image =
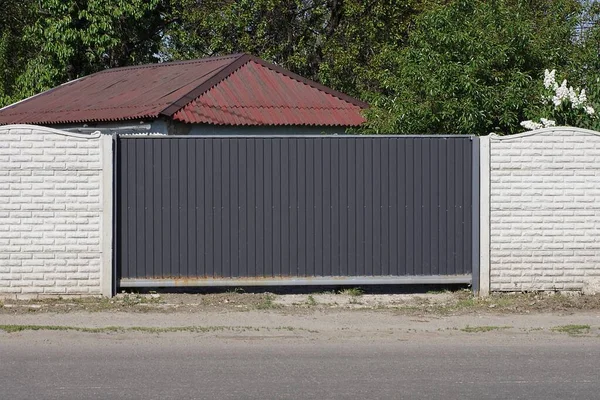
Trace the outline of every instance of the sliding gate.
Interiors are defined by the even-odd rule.
[[[406,283],[469,283],[478,262],[477,249],[477,138],[466,136],[380,136],[198,137],[152,137],[124,136],[116,139],[116,264],[119,287],[194,286],[391,284]]]

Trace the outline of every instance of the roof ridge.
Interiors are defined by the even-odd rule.
[[[184,108],[187,105],[201,96],[209,90],[224,80],[248,62],[252,56],[245,53],[236,54],[235,60],[219,69],[212,77],[206,80],[196,87],[184,95],[179,99],[171,103],[171,105],[161,111],[160,114],[171,117],[177,112]]]
[[[175,65],[190,64],[211,62],[216,61],[228,59],[236,59],[246,54],[244,53],[235,53],[228,55],[203,58],[199,59],[181,60],[154,63],[148,64],[136,65],[121,67],[109,68],[86,76],[90,76],[96,74],[101,74],[108,73],[117,72],[125,70],[144,69],[154,68],[159,67],[166,67]]]

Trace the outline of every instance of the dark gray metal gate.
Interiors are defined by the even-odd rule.
[[[406,283],[470,283],[477,256],[477,168],[475,137],[409,136],[172,137],[130,137],[117,138],[116,258],[120,287],[165,286],[331,284]]]

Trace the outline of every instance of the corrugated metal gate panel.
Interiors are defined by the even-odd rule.
[[[473,143],[470,137],[326,137],[121,137],[118,144],[117,259],[121,279],[149,279],[269,278],[444,275],[471,274],[472,265],[473,228],[472,211],[473,187]]]

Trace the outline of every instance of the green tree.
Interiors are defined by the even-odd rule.
[[[380,66],[373,61],[380,52],[401,47],[407,38],[408,29],[413,18],[432,1],[428,0],[412,0],[401,2],[390,0],[258,0],[224,1],[220,0],[174,0],[172,5],[174,23],[168,33],[164,52],[174,59],[185,59],[242,52],[248,52],[289,69],[301,75],[352,95],[361,96],[363,92],[378,89],[373,77]]]
[[[7,104],[15,97],[15,83],[19,74],[24,68],[29,58],[33,56],[34,52],[26,43],[23,38],[25,28],[33,21],[34,13],[34,1],[10,0],[0,0],[0,37],[0,106]]]
[[[579,3],[573,0],[543,1],[508,1],[459,0],[445,6],[439,6],[419,16],[409,38],[407,46],[395,52],[380,53],[381,64],[387,66],[381,69],[381,89],[372,93],[369,98],[373,107],[368,113],[368,123],[364,131],[372,133],[433,134],[486,134],[490,132],[513,133],[522,130],[519,124],[524,118],[526,107],[540,94],[534,83],[548,66],[560,67],[568,64],[573,51],[573,34],[580,8]]]
[[[50,88],[66,81],[78,78],[103,69],[158,61],[160,48],[167,20],[169,3],[157,0],[39,0],[32,3],[30,22],[23,27],[21,46],[25,49],[28,56],[26,63],[13,66],[11,73],[13,84],[11,100],[26,97]]]

